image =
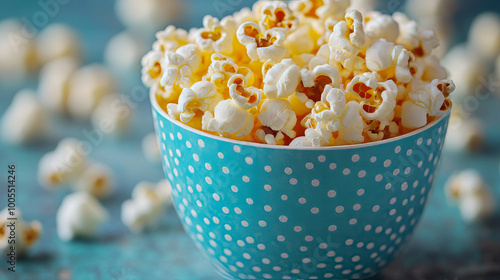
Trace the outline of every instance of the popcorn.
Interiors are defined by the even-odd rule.
[[[153,50],[160,52],[174,52],[181,46],[187,44],[189,40],[187,31],[183,29],[179,29],[172,25],[170,25],[163,30],[156,33],[155,36],[157,40],[153,45]]]
[[[190,87],[194,82],[192,79],[193,74],[196,73],[201,65],[201,52],[195,44],[189,44],[179,48],[174,52],[165,53],[165,58],[162,76],[160,82],[161,86],[170,88],[177,86],[184,88]]]
[[[101,163],[89,163],[83,172],[75,182],[74,189],[78,191],[86,192],[97,198],[101,199],[109,196],[113,189],[113,178],[112,173],[109,167]]]
[[[26,89],[21,91],[16,94],[10,106],[6,110],[0,121],[0,135],[5,141],[14,144],[24,144],[39,139],[45,135],[47,128],[47,117],[40,103],[35,96],[35,93],[31,90]]]
[[[261,101],[262,91],[253,87],[245,88],[246,81],[243,75],[235,75],[229,80],[228,85],[230,89],[230,95],[231,99],[220,101],[215,108],[213,114],[209,111],[205,112],[202,122],[202,128],[209,131],[218,132],[221,136],[228,137],[233,136],[240,138],[249,135],[253,128],[254,124],[254,117],[252,113],[248,111],[256,106]]]
[[[67,138],[60,141],[54,152],[47,153],[40,161],[38,167],[38,181],[44,188],[53,189],[60,187],[73,181],[81,175],[87,166],[84,144],[77,140],[72,138]]]
[[[435,51],[439,44],[435,32],[422,28],[403,14],[386,15],[368,10],[364,15],[354,7],[361,1],[351,4],[349,0],[300,0],[291,2],[281,1],[258,1],[251,9],[245,9],[220,20],[207,16],[201,29],[193,28],[188,32],[170,27],[158,34],[153,50],[143,58],[143,81],[158,98],[170,117],[185,123],[192,128],[233,139],[277,145],[312,147],[351,144],[376,141],[396,137],[421,127],[441,116],[451,107],[450,94],[455,88]]]
[[[281,61],[287,54],[287,49],[283,47],[286,37],[286,33],[280,29],[275,28],[263,31],[262,33],[257,23],[253,22],[246,22],[241,25],[236,32],[237,40],[246,47],[248,55],[252,61],[260,60],[261,62],[265,62],[270,59],[277,61]]]
[[[102,99],[94,111],[91,116],[91,122],[94,127],[105,134],[114,136],[116,137],[125,133],[129,127],[132,115],[132,108],[124,101],[120,95],[116,94],[106,96]]]
[[[448,200],[453,203],[458,204],[463,218],[468,222],[472,222],[489,219],[495,211],[495,202],[491,191],[484,181],[479,173],[474,170],[465,170],[451,176],[446,183],[445,190]]]
[[[120,0],[116,2],[115,11],[118,18],[129,30],[132,30],[139,34],[150,34],[172,22],[182,18],[185,10],[184,4],[185,2],[181,0]]]
[[[345,17],[345,21],[341,21],[335,25],[334,30],[329,39],[329,45],[331,52],[331,57],[339,61],[345,68],[352,69],[360,69],[363,63],[362,58],[357,56],[360,50],[364,47],[365,41],[365,34],[363,26],[363,16],[359,11],[353,10],[347,13]]]
[[[377,0],[350,0],[351,4],[349,8],[347,9],[352,10],[357,10],[364,13],[367,12],[376,10],[377,6],[379,5],[379,1]]]
[[[386,41],[395,43],[399,36],[399,26],[397,22],[389,15],[384,15],[378,12],[371,12],[366,14],[365,22],[366,20],[365,27],[365,31],[367,35],[373,37],[388,40]]]
[[[100,101],[107,95],[115,93],[116,87],[114,79],[109,71],[105,68],[97,64],[93,64],[84,67],[76,71],[70,82],[69,87],[70,89],[68,101],[68,112],[73,117],[80,120],[88,120]]]
[[[170,182],[167,180],[160,180],[156,185],[156,186],[155,190],[161,201],[164,207],[165,207],[169,206],[173,204],[172,197],[172,188]]]
[[[475,18],[469,31],[469,44],[473,50],[486,60],[490,60],[495,58],[500,52],[500,17],[496,13],[490,12],[485,13],[481,14]]]
[[[447,134],[445,145],[444,148],[450,151],[461,152],[474,152],[479,150],[482,148],[485,136],[484,129],[482,124],[480,120],[472,118],[471,119],[467,118],[467,119],[456,117],[452,114]]]
[[[441,114],[446,111],[451,107],[451,102],[448,98],[450,93],[454,92],[455,86],[451,80],[441,80],[435,79],[429,84],[425,84],[425,87],[419,88],[409,94],[409,99],[403,103],[402,119],[402,123],[404,127],[411,129],[419,128],[427,124],[427,115],[434,116]]]
[[[49,110],[60,114],[64,114],[68,113],[68,103],[70,88],[70,82],[79,65],[77,61],[73,58],[59,58],[61,59],[56,59],[50,62],[43,67],[40,73],[40,82],[37,90],[41,101],[45,107]]]
[[[20,256],[24,255],[33,245],[37,243],[40,238],[42,231],[42,224],[38,221],[33,221],[29,223],[23,220],[20,210],[17,207],[13,216],[8,213],[11,211],[5,208],[0,213],[0,252],[6,253],[10,251],[11,247],[15,247],[16,254]],[[16,220],[9,220],[9,218],[16,218]],[[15,229],[11,226],[14,222]],[[10,238],[15,235],[15,239]]]
[[[300,68],[290,59],[286,59],[276,64],[272,67],[267,72],[263,81],[264,83],[264,93],[266,97],[270,99],[277,98],[286,98],[293,94],[299,84],[301,77]]]
[[[227,17],[220,21],[218,19],[208,15],[204,17],[203,22],[204,28],[200,29],[198,34],[196,38],[196,42],[200,45],[202,51],[210,53],[217,52],[223,54],[230,55],[233,51],[233,42],[234,32],[236,29],[236,24],[232,18]]]
[[[260,110],[260,114],[257,116],[264,128],[257,130],[256,135],[259,139],[264,141],[268,144],[273,145],[280,144],[284,144],[284,136],[286,135],[291,138],[295,138],[296,133],[293,129],[298,121],[295,113],[292,109],[292,105],[289,101],[281,99],[271,99],[263,102]]]
[[[38,56],[42,64],[45,64],[60,58],[71,58],[79,62],[82,60],[81,40],[77,32],[72,28],[64,24],[57,23],[50,25],[44,29],[40,33],[37,37],[37,46]]]
[[[180,118],[181,121],[188,124],[198,112],[203,114],[206,112],[213,112],[215,107],[219,101],[223,100],[221,94],[217,92],[216,85],[212,82],[202,81],[196,83],[190,88],[184,88],[179,98],[179,104],[175,104],[171,103],[167,105],[168,114],[174,118]]]
[[[93,196],[85,192],[78,192],[66,196],[58,210],[56,216],[57,232],[60,239],[64,241],[69,241],[78,238],[90,238],[94,236],[97,231],[99,226],[105,222],[108,218],[108,213]]]
[[[160,163],[161,161],[161,154],[158,142],[155,133],[150,133],[143,138],[142,143],[142,150],[147,160],[153,163]]]
[[[165,196],[161,197],[153,185],[153,184],[146,182],[140,182],[134,189],[132,193],[132,199],[125,201],[122,205],[121,216],[122,222],[134,232],[140,232],[148,228],[152,228],[156,225],[164,210],[165,206]]]
[[[0,78],[2,83],[13,82],[11,81],[17,82],[22,80],[39,68],[39,61],[36,48],[36,41],[23,36],[24,32],[23,31],[24,25],[16,20],[9,19],[0,22],[0,44]]]
[[[104,55],[104,60],[108,66],[116,72],[123,74],[127,74],[139,68],[141,64],[141,59],[147,49],[139,38],[133,34],[128,32],[121,32],[110,39],[105,48]]]

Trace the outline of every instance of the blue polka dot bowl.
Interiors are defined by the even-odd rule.
[[[390,261],[397,250],[409,237],[418,222],[433,184],[448,124],[449,115],[438,119],[424,128],[403,136],[375,143],[335,147],[313,148],[296,148],[269,146],[226,139],[195,130],[169,117],[159,106],[153,95],[152,99],[155,127],[163,157],[164,172],[172,184],[174,205],[185,229],[200,249],[225,279],[361,279],[374,275]]]

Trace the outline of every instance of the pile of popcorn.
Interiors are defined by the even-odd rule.
[[[434,119],[445,114],[451,106],[450,95],[455,89],[454,83],[447,79],[447,72],[432,52],[440,45],[433,30],[421,30],[416,23],[400,13],[389,16],[374,11],[363,13],[350,8],[350,0],[330,1],[299,0],[291,2],[277,1],[259,1],[251,9],[244,9],[221,20],[208,16],[203,19],[203,28],[187,31],[170,26],[157,34],[153,49],[142,60],[142,80],[155,94],[161,107],[172,117],[192,127],[216,135],[246,141],[279,145],[302,146],[330,146],[370,142],[391,138],[425,126]]]

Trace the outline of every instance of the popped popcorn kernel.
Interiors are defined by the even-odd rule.
[[[10,219],[15,218],[16,228],[15,247],[17,255],[21,256],[25,255],[27,251],[37,243],[40,238],[42,231],[42,224],[38,221],[26,222],[23,218],[20,210],[16,208],[14,217],[9,213],[11,212],[6,206],[0,213],[0,252],[7,253],[12,245],[14,245],[9,237],[11,237],[9,233],[11,230],[8,226]]]
[[[440,45],[435,32],[418,26],[416,22],[401,13],[387,15],[367,9],[377,1],[323,0],[300,0],[291,2],[281,1],[259,1],[250,9],[246,8],[220,20],[210,16],[204,18],[202,28],[193,28],[187,32],[171,26],[158,34],[153,50],[143,58],[143,81],[157,97],[160,105],[170,117],[202,131],[232,139],[276,145],[314,147],[363,143],[383,140],[399,136],[425,126],[429,122],[446,114],[452,106],[450,95],[456,89],[435,50]],[[462,63],[461,74],[466,72],[466,63]],[[359,8],[361,2],[370,4]]]

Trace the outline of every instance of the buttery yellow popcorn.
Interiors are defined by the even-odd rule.
[[[349,0],[301,0],[292,2],[280,1],[258,1],[251,9],[247,8],[220,20],[209,16],[204,17],[202,28],[185,31],[171,26],[158,33],[152,51],[143,58],[143,81],[158,98],[161,107],[173,118],[194,128],[224,137],[269,144],[308,147],[354,144],[388,139],[419,128],[446,113],[451,106],[450,95],[456,88],[434,52],[439,44],[434,31],[423,29],[403,14],[385,15],[379,12],[356,10]]]

